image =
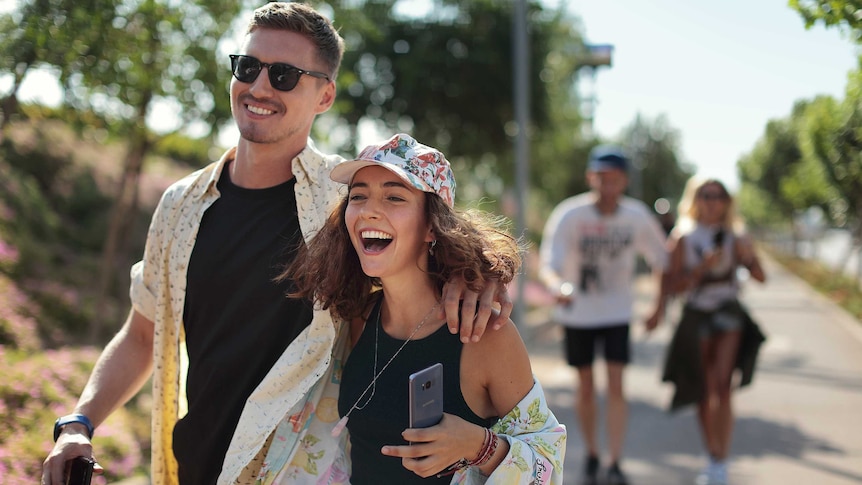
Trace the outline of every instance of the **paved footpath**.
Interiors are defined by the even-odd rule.
[[[730,485],[839,485],[862,484],[862,324],[772,261],[765,260],[768,281],[764,286],[752,281],[745,282],[742,298],[768,338],[761,352],[753,384],[734,394],[736,421],[730,465]],[[632,485],[692,485],[704,460],[693,408],[671,414],[666,411],[673,389],[659,380],[666,346],[679,313],[678,305],[672,309],[665,324],[651,335],[644,334],[641,317],[633,331],[633,361],[626,374],[626,388],[631,402],[624,466]],[[585,452],[573,410],[575,373],[562,359],[561,332],[557,326],[547,324],[541,312],[532,315],[522,332],[528,344],[534,368],[558,417],[570,428],[564,483],[577,485]],[[636,304],[637,315],[645,316],[651,301],[647,295],[653,289],[647,277],[638,283],[640,297]],[[599,388],[604,389],[603,363],[596,367]]]

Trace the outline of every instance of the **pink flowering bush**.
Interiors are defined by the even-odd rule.
[[[0,348],[6,347],[16,349],[31,351],[39,349],[41,344],[37,334],[37,321],[28,315],[31,305],[29,301],[11,279],[0,273]]]
[[[107,297],[97,294],[95,283],[114,189],[120,168],[116,162],[122,155],[122,145],[89,144],[61,123],[29,122],[10,124],[0,142],[0,370],[0,485],[39,483],[42,462],[52,448],[53,423],[58,416],[72,412],[106,338],[115,332],[119,314],[128,309],[128,268],[143,250],[134,243],[118,259],[118,273]],[[93,479],[96,484],[112,483],[120,479],[147,473],[149,467],[151,411],[149,385],[144,391],[97,428],[93,441],[96,457],[107,473]],[[130,216],[130,241],[142,241],[159,187],[155,186],[142,191],[141,212]],[[157,180],[159,186],[168,180]]]
[[[0,474],[3,483],[36,483],[35,478],[41,476],[41,464],[53,446],[52,435],[53,423],[57,416],[71,412],[86,381],[99,352],[94,348],[63,349],[33,354],[17,351],[9,351],[0,345],[0,365],[6,370],[0,384],[0,415],[12,418],[0,420]],[[97,460],[106,470],[105,475],[94,483],[107,483],[142,472],[148,460],[149,438],[148,431],[137,424],[146,419],[143,413],[135,413],[134,409],[123,408],[98,427],[93,440]]]
[[[12,266],[18,261],[19,255],[18,249],[8,243],[1,238],[0,239],[0,266]]]
[[[75,347],[42,351],[37,322],[38,309],[10,278],[0,272],[0,368],[4,369],[0,384],[0,430],[0,483],[19,484],[38,483],[42,462],[53,446],[52,435],[53,423],[56,417],[71,412],[99,354],[98,348],[90,347]],[[94,484],[106,483],[145,471],[149,453],[149,410],[133,404],[115,413],[97,429],[94,442],[98,460],[106,470],[105,475],[94,480]]]

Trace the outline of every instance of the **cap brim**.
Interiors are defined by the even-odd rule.
[[[330,173],[330,177],[333,181],[345,184],[349,184],[356,172],[362,168],[373,165],[383,165],[376,161],[360,160],[351,160],[340,163],[333,168]]]
[[[423,180],[405,171],[399,166],[376,160],[355,159],[343,162],[339,164],[331,170],[330,177],[333,181],[349,185],[356,173],[363,168],[371,166],[380,166],[392,172],[409,184],[409,186],[426,192],[435,192]]]
[[[594,161],[588,165],[588,169],[595,172],[617,170],[624,172],[627,172],[627,167],[615,162],[598,161]]]

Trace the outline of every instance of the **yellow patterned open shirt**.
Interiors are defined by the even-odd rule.
[[[218,161],[180,180],[166,190],[152,218],[143,259],[132,267],[130,293],[133,309],[155,323],[152,432],[152,465],[151,478],[154,485],[177,485],[177,464],[172,451],[172,434],[175,423],[186,413],[185,382],[187,367],[182,318],[185,298],[186,272],[202,216],[208,207],[220,197],[216,184],[225,165],[235,158],[236,149],[231,149]],[[220,481],[235,482],[264,446],[266,440],[288,411],[301,401],[329,367],[337,330],[328,312],[315,310],[312,322],[289,346],[249,399],[229,449]],[[320,153],[309,140],[307,147],[293,160],[292,171],[296,178],[295,193],[301,231],[307,241],[324,223],[332,204],[337,199],[340,185],[330,180],[329,172],[342,158]]]

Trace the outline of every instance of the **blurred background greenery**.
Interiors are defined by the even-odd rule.
[[[128,267],[140,258],[150,214],[162,191],[181,176],[218,158],[231,140],[223,141],[231,126],[228,90],[230,75],[226,54],[235,46],[250,11],[262,2],[217,0],[178,2],[162,0],[20,0],[13,11],[0,15],[0,76],[12,76],[11,90],[0,94],[0,356],[5,371],[0,386],[0,474],[6,483],[31,483],[51,445],[52,420],[71,410],[100,348],[113,335],[128,310]],[[430,15],[418,18],[398,13],[397,0],[309,2],[334,20],[348,46],[338,79],[338,98],[331,111],[319,117],[312,135],[325,150],[350,156],[366,133],[408,132],[447,153],[459,179],[459,201],[516,217],[514,138],[512,3],[493,0],[434,0]],[[627,148],[639,166],[636,195],[671,216],[685,181],[695,170],[679,156],[679,132],[663,118],[635,117],[616,140],[595,138],[577,86],[578,72],[591,63],[580,20],[563,7],[553,8],[527,1],[529,32],[529,175],[523,236],[538,244],[546,214],[563,198],[585,190],[586,153],[597,143],[616,142]],[[850,77],[845,99],[826,97],[797,101],[789,118],[770,120],[757,144],[739,162],[741,209],[754,233],[795,244],[805,238],[799,215],[817,213],[824,224],[848,229],[858,250],[862,211],[862,72]],[[148,394],[144,392],[98,430],[96,444],[109,473],[98,479],[103,483],[145,471],[149,458]],[[789,1],[807,22],[842,27],[860,37],[862,22],[846,1]],[[45,68],[58,77],[64,95],[58,107],[20,102],[17,95],[28,72]],[[169,106],[172,130],[154,129],[155,106]]]

